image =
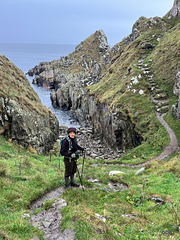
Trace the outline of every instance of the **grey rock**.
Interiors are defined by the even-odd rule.
[[[129,44],[139,37],[142,33],[142,32],[146,31],[153,26],[158,25],[156,24],[161,24],[164,31],[166,30],[166,26],[163,20],[159,17],[150,18],[146,18],[142,16],[135,22],[135,23],[132,28],[132,33],[127,37],[123,39],[123,40],[125,44]]]
[[[109,174],[109,176],[113,175],[111,176],[116,175],[121,175],[125,174],[125,172],[119,171],[110,171]]]
[[[138,175],[144,172],[145,170],[144,166],[143,168],[139,169],[135,174],[136,175]]]
[[[162,203],[162,204],[166,203],[163,199],[159,197],[160,198],[154,197],[152,197],[151,200],[157,202],[158,203]]]
[[[96,213],[94,215],[99,219],[105,223],[106,222],[106,218],[103,216]]]
[[[59,123],[55,115],[47,111],[47,113],[43,116],[36,112],[27,109],[23,109],[19,103],[14,100],[6,98],[0,97],[0,122],[1,126],[3,126],[5,130],[4,134],[19,144],[26,147],[32,146],[38,153],[45,154],[51,149],[58,136],[59,129],[58,128]]]
[[[168,12],[166,16],[169,18],[173,17],[178,18],[180,17],[180,0],[174,0],[174,3],[172,9]]]
[[[180,70],[179,70],[176,75],[176,79],[173,92],[178,96],[178,100],[172,107],[172,111],[173,115],[177,117],[178,120],[180,120]]]
[[[45,221],[40,222],[42,223],[45,228],[49,228],[51,224],[52,223]]]

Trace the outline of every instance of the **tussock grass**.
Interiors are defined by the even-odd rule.
[[[0,55],[0,60],[2,64],[0,66],[0,75],[1,83],[0,87],[1,97],[8,99],[7,98],[17,101],[18,104],[24,109],[30,111],[35,111],[39,113],[40,115],[44,115],[48,112],[49,112],[46,107],[42,106],[42,104],[36,92],[31,90],[32,89],[28,80],[25,76],[23,72],[19,69],[7,58],[3,55]]]

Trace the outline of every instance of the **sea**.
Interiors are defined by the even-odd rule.
[[[54,44],[32,44],[10,43],[0,43],[0,54],[4,54],[7,57],[19,68],[26,74],[28,71],[30,69],[42,62],[50,61],[60,59],[60,57],[65,56],[74,51],[76,45]],[[50,98],[50,89],[45,88],[36,86],[32,84],[33,77],[26,75],[32,87],[38,95],[43,105],[50,109],[57,117],[59,121],[59,125],[70,126],[78,128],[80,127],[79,123],[73,117],[70,111],[64,111],[57,108],[53,108]]]

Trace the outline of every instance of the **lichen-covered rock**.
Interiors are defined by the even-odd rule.
[[[167,27],[166,28],[166,23],[159,17],[148,18],[141,16],[135,23],[132,28],[132,32],[129,36],[124,38],[123,41],[125,44],[129,44],[142,35],[142,33],[146,31],[154,26],[158,26],[158,25],[163,29],[161,30],[166,31]]]
[[[178,96],[178,100],[172,107],[172,111],[175,116],[180,120],[180,70],[177,72],[176,79],[174,87],[174,94]]]
[[[167,17],[169,18],[173,17],[178,18],[180,17],[180,0],[174,0],[174,3],[172,9],[168,12]]]
[[[45,154],[53,147],[54,143],[58,137],[59,129],[59,124],[56,116],[43,106],[39,98],[30,85],[28,80],[20,70],[8,59],[4,56],[0,55],[0,61],[3,63],[0,67],[0,77],[2,83],[0,87],[0,133],[10,138],[15,142],[23,146],[28,147],[32,147],[39,153]]]

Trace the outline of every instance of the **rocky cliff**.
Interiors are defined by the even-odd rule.
[[[174,3],[172,9],[167,13],[167,17],[169,18],[173,17],[178,18],[180,17],[180,0],[174,0]]]
[[[174,94],[178,96],[178,100],[172,107],[172,111],[175,117],[176,116],[180,121],[180,70],[179,70],[176,75],[176,79],[174,87]]]
[[[123,153],[127,148],[136,146],[146,139],[147,132],[151,131],[156,124],[154,119],[153,110],[154,106],[150,99],[150,85],[145,71],[146,66],[141,66],[142,62],[151,63],[151,71],[154,71],[156,80],[166,82],[165,87],[167,91],[166,95],[173,95],[174,77],[179,66],[176,58],[178,45],[177,39],[169,36],[176,36],[179,31],[178,19],[163,17],[148,18],[142,17],[133,25],[131,34],[120,42],[110,49],[105,35],[102,30],[96,32],[77,46],[74,52],[59,60],[46,63],[42,63],[28,72],[32,75],[35,74],[34,84],[47,85],[52,88],[51,99],[54,106],[58,106],[65,109],[70,109],[75,115],[82,125],[93,127],[93,132],[105,139],[108,145]],[[162,73],[167,69],[168,75],[163,77],[156,71],[156,67],[163,68]],[[166,59],[172,56],[172,69],[168,68]],[[163,44],[168,44],[167,51]],[[155,90],[160,92],[163,90],[155,88]],[[172,46],[170,52],[168,46]],[[157,91],[156,95],[160,95]],[[160,85],[160,88],[165,88]],[[166,61],[163,65],[163,61]]]
[[[48,63],[41,63],[40,65],[29,71],[29,74],[36,74],[34,81],[35,84],[44,85],[48,85],[52,88],[51,99],[54,106],[58,106],[65,109],[71,109],[71,110],[82,125],[92,127],[95,134],[105,139],[109,146],[122,153],[128,147],[134,147],[141,143],[142,138],[134,129],[135,127],[130,118],[123,120],[120,116],[110,111],[105,103],[101,103],[96,97],[90,94],[88,87],[96,84],[101,81],[103,76],[111,65],[111,57],[110,48],[107,42],[107,38],[102,30],[99,31],[97,31],[84,41],[77,46],[74,52],[65,57],[63,57],[59,60]]]
[[[31,147],[39,153],[46,154],[52,147],[58,136],[59,126],[57,118],[47,109],[43,106],[39,98],[30,85],[28,79],[24,76],[23,72],[16,67],[10,60],[3,55],[1,55],[0,58],[0,101],[0,134],[1,134],[23,146],[27,147]]]

